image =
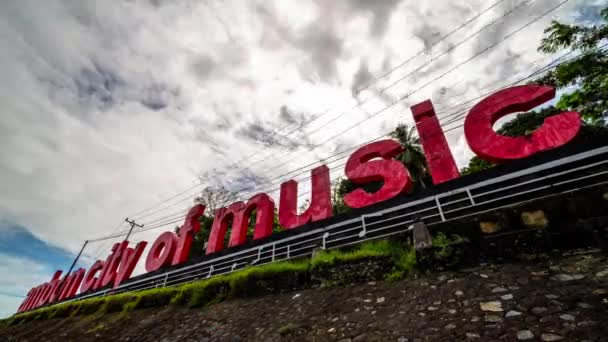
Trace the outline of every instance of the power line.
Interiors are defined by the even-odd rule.
[[[483,15],[506,0],[499,0],[460,25],[445,35],[441,37],[430,46],[432,48]],[[421,49],[418,53],[410,57],[393,68],[357,90],[358,92],[368,89],[375,83],[388,76],[408,63],[416,57],[422,54],[425,50]],[[129,216],[133,217],[153,209],[159,205],[168,201],[169,201],[202,185],[202,181],[198,184],[194,185],[163,201],[149,208],[140,211]],[[316,116],[312,119],[286,135],[287,136],[301,129],[320,117],[328,113],[331,108],[326,110],[321,114]],[[253,153],[233,164],[233,166],[238,166],[243,161],[266,149],[262,149]],[[507,15],[515,9],[528,1],[524,1],[502,16],[503,17]],[[350,110],[356,109],[364,103],[370,98],[368,98]],[[313,133],[324,127],[330,123],[326,123],[321,127],[314,131]],[[254,163],[258,163],[267,159],[268,156],[264,158]],[[385,91],[391,87],[387,87],[381,91]],[[484,28],[488,27],[490,25],[486,25]],[[340,117],[343,113],[339,115]],[[276,131],[271,134],[274,134]]]
[[[370,116],[368,118],[358,122],[338,134],[333,136],[322,143],[317,145],[312,149],[314,149],[339,136],[343,134],[353,128],[383,112],[383,111],[415,93],[419,90],[438,80],[465,64],[494,47],[498,45],[538,20],[561,6],[569,0],[565,0],[531,21],[504,37],[502,40],[487,47],[470,58],[460,63],[454,67],[437,77],[428,82],[423,86],[418,88],[414,91],[407,94],[403,96],[396,101],[392,103],[388,106]]]
[[[537,70],[525,77],[502,87],[503,89],[526,80],[540,73],[547,70],[558,65],[552,65],[557,61],[564,58],[568,53],[538,70]],[[170,221],[182,218],[186,216],[179,216],[186,210],[182,210],[179,212],[157,219],[153,221],[158,226],[162,226],[172,222],[168,222],[164,220]],[[468,101],[463,102],[457,106],[467,103],[485,96],[498,90],[492,90]],[[462,124],[457,126],[446,129],[443,133],[462,127]],[[471,107],[455,112],[456,113],[466,113]],[[326,163],[326,165],[337,161],[349,156],[345,156]],[[280,187],[268,190],[260,190],[266,192],[271,192],[279,190]],[[345,163],[341,164],[331,168],[330,170],[334,170],[345,165]],[[442,127],[450,124],[456,120],[451,120],[451,121],[441,125]],[[298,198],[310,192],[309,190],[307,193],[303,193],[298,196]],[[372,141],[367,141],[361,145],[369,144]],[[310,178],[311,177],[306,177],[298,181],[302,181]],[[353,148],[349,148],[348,150],[356,149],[359,145]],[[255,193],[253,192],[246,194],[242,197]],[[563,62],[564,63],[569,62],[572,58]],[[373,140],[379,139],[377,138]]]
[[[490,45],[484,49],[478,52],[471,57],[426,83],[422,86],[407,94],[402,96],[385,107],[370,115],[366,118],[350,126],[344,130],[332,136],[309,149],[311,151],[344,134],[352,129],[384,112],[388,109],[393,107],[407,98],[436,81],[444,77],[455,70],[466,64],[472,60],[500,44],[543,17],[549,13],[555,10],[570,0],[564,0],[556,6],[530,21],[516,30],[505,36],[499,41]],[[291,162],[294,158],[277,165],[273,165],[274,169]],[[481,30],[474,33],[478,34]],[[486,29],[489,25],[484,26]],[[511,13],[515,8],[510,11]]]
[[[268,187],[281,183],[284,181],[283,177],[290,174],[318,163],[323,163],[327,165],[338,161],[344,159],[350,155],[345,155],[330,161],[327,160],[343,153],[351,151],[359,147],[386,136],[385,134],[379,137],[347,149],[331,156],[326,157],[323,161],[317,161],[303,166],[297,169],[288,172],[282,175],[276,177],[271,180],[279,179],[279,182],[272,182],[266,183]],[[513,82],[508,85],[503,85],[502,88],[509,87],[532,77],[544,71],[556,66],[555,63],[569,55],[569,53],[553,61],[547,65],[539,69],[528,75]],[[180,210],[179,212],[173,213],[150,221],[146,224],[156,224],[168,219],[171,220],[182,216],[186,210]],[[453,106],[454,107],[458,107],[476,100],[496,91],[497,90],[491,90],[469,100]],[[465,114],[470,107],[465,109],[461,109],[451,114],[443,115],[438,115],[438,118],[443,119],[454,115],[455,114]],[[459,116],[445,123],[440,124],[442,127],[450,124],[458,119]],[[305,171],[291,176],[294,177],[308,172],[308,170]],[[241,196],[245,197],[259,190],[256,190]],[[272,190],[264,190],[267,192],[275,191],[280,189],[280,187]],[[311,177],[306,177],[304,178],[297,181],[303,181],[308,179]],[[461,126],[449,128],[452,130]],[[487,86],[481,89],[489,88]],[[344,164],[338,165],[343,166]]]
[[[385,92],[404,80],[418,72],[440,58],[446,55],[482,32],[518,9],[522,6],[532,4],[538,0],[533,0],[532,2],[524,1],[520,3],[499,17],[494,19],[489,23],[483,26],[478,30],[440,54],[432,58],[428,61],[422,64],[389,85],[380,90],[381,94]],[[362,107],[372,97],[368,97],[358,103],[349,110],[339,114],[331,120],[318,127],[312,131],[307,133],[309,136],[319,131],[334,122],[345,114]],[[383,112],[387,109],[392,108],[396,103],[401,102],[404,98],[399,100],[384,108],[381,112]],[[310,150],[314,150],[327,141],[308,149]],[[249,166],[255,165],[265,160],[263,159],[250,164]],[[279,166],[284,165],[292,160],[293,158],[280,165]],[[362,121],[366,121],[371,118],[369,117]],[[372,115],[372,117],[378,114],[378,113]],[[457,30],[461,28],[460,26]],[[341,134],[336,135],[340,136]],[[330,141],[331,139],[326,140]]]

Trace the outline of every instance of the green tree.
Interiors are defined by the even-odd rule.
[[[579,135],[580,139],[600,136],[608,138],[608,130],[606,126],[606,118],[608,114],[608,56],[603,49],[602,40],[608,38],[608,7],[600,12],[604,22],[598,25],[583,26],[563,24],[555,21],[545,30],[545,35],[538,50],[547,53],[554,53],[564,50],[569,50],[578,54],[564,62],[531,83],[553,86],[558,89],[574,87],[574,89],[561,96],[555,106],[548,107],[538,111],[531,111],[517,115],[515,119],[503,125],[496,133],[512,137],[532,134],[542,124],[545,118],[566,111],[576,111],[580,113],[583,119],[583,125]],[[463,175],[475,173],[490,168],[493,164],[474,156],[468,166],[460,170]]]
[[[408,127],[408,126],[400,123],[390,135],[397,140],[398,140],[405,150],[395,158],[403,163],[407,168],[414,182],[416,187],[426,188],[427,184],[432,184],[426,162],[426,158],[421,146],[419,138],[416,135],[417,131],[415,126]]]
[[[575,86],[574,90],[561,96],[555,107],[561,110],[570,110],[580,112],[585,122],[589,124],[605,125],[608,112],[608,55],[603,48],[606,44],[605,40],[608,36],[608,7],[600,11],[603,22],[597,25],[582,26],[576,25],[568,25],[554,21],[545,31],[545,35],[538,50],[547,53],[554,53],[566,50],[578,52],[577,56],[566,62],[561,64],[534,82],[534,83],[552,85],[558,89]]]

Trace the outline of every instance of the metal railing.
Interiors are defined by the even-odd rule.
[[[366,214],[281,239],[161,273],[124,283],[115,289],[102,290],[72,299],[76,300],[131,291],[137,291],[160,287],[173,286],[237,271],[251,265],[259,265],[311,255],[317,249],[330,249],[343,247],[410,231],[409,224],[421,220],[430,226],[531,201],[601,185],[608,184],[608,147],[601,147],[494,178],[443,193],[408,202],[384,209],[372,214]]]

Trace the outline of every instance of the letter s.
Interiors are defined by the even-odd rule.
[[[381,140],[361,147],[350,156],[346,164],[345,173],[349,180],[356,184],[363,184],[374,181],[383,181],[384,183],[380,189],[373,193],[369,193],[362,189],[357,189],[345,195],[344,200],[345,204],[352,208],[362,208],[394,197],[400,193],[409,191],[413,183],[406,168],[401,162],[391,159],[398,155],[403,151],[403,147],[397,142],[393,140]],[[383,159],[377,160],[371,160],[378,157]]]

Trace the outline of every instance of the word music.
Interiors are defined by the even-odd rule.
[[[479,158],[496,163],[502,163],[530,156],[538,152],[562,146],[572,140],[580,130],[581,124],[580,115],[576,112],[565,112],[551,116],[531,135],[516,137],[508,137],[497,134],[493,129],[494,123],[505,115],[529,110],[555,97],[555,91],[551,86],[525,85],[508,88],[494,93],[473,106],[465,118],[464,127],[465,138],[471,149]],[[50,281],[31,289],[17,312],[21,312],[74,297],[78,293],[86,293],[106,288],[116,288],[130,277],[148,242],[142,241],[130,248],[128,240],[115,244],[106,260],[98,260],[87,270],[81,268],[61,278],[62,271],[56,271]],[[345,176],[357,185],[380,181],[384,185],[372,194],[360,188],[345,195],[343,199],[345,204],[351,208],[362,208],[384,201],[411,190],[413,183],[406,166],[394,158],[404,150],[399,142],[389,139],[370,143],[361,147],[350,156],[345,166]],[[240,201],[214,211],[214,218],[205,254],[217,253],[224,248],[224,238],[232,221],[228,247],[238,246],[246,243],[248,222],[252,212],[257,211],[253,240],[268,238],[272,233],[275,204],[272,198],[264,193],[258,193],[245,202]],[[298,183],[293,179],[281,184],[278,213],[280,225],[286,230],[294,229],[311,222],[327,219],[333,215],[332,208],[329,169],[323,165],[312,169],[311,184],[312,188],[310,204],[307,210],[299,215],[297,209]],[[412,113],[434,185],[460,177],[459,172],[431,102],[427,100],[411,107]],[[178,232],[167,231],[160,234],[151,246],[145,260],[146,272],[153,272],[165,267],[182,264],[187,261],[194,235],[201,229],[199,219],[205,212],[205,205],[198,204],[191,208]]]

